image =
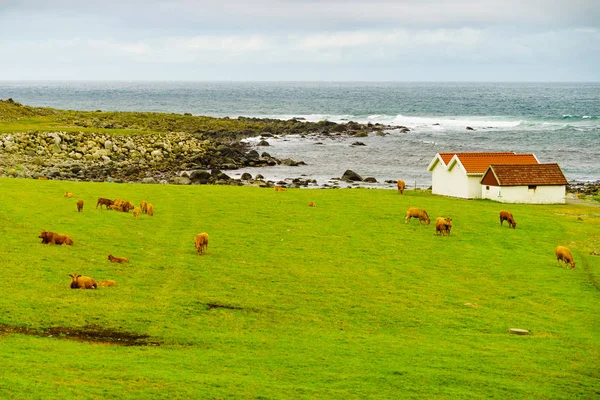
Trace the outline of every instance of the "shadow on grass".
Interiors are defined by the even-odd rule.
[[[155,341],[150,341],[150,336],[131,332],[116,331],[100,327],[96,325],[87,325],[81,328],[54,327],[37,329],[20,326],[16,326],[4,324],[0,324],[0,335],[18,334],[42,337],[49,337],[65,340],[69,340],[82,342],[107,344],[121,346],[158,346],[162,343]]]

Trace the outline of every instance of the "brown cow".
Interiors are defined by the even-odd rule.
[[[208,233],[204,232],[197,235],[196,234],[195,241],[195,246],[197,250],[198,255],[202,254],[203,249],[206,248],[207,251],[208,245]]]
[[[73,193],[69,192],[65,192],[64,197],[68,198],[72,198],[74,195]]]
[[[402,195],[405,189],[405,182],[402,180],[398,180],[397,183],[398,193]]]
[[[99,197],[97,201],[97,203],[96,207],[97,209],[99,204],[101,209],[102,209],[102,205],[105,205],[107,209],[112,205],[114,204],[113,200],[108,199]]]
[[[312,201],[308,203],[308,206],[311,207],[316,207],[316,204]]]
[[[146,214],[147,212],[147,202],[143,200],[140,202],[140,206],[142,213]]]
[[[139,207],[135,207],[133,213],[134,218],[138,218],[141,212],[141,208]]]
[[[53,232],[42,230],[39,237],[42,239],[42,244],[46,244],[69,245],[73,245],[73,241],[72,238],[64,234],[60,234]]]
[[[82,276],[77,274],[69,274],[69,275],[72,279],[70,286],[71,289],[76,289],[78,288],[83,289],[96,289],[97,285],[96,281],[92,278],[86,276]]]
[[[500,214],[500,223],[502,227],[504,221],[506,220],[508,222],[509,226],[513,228],[513,229],[516,228],[516,223],[514,220],[513,215],[509,212],[501,209]]]
[[[116,286],[116,281],[112,280],[102,280],[98,282],[99,285],[104,287],[115,286]]]
[[[575,269],[575,262],[570,250],[566,247],[562,246],[557,246],[555,250],[555,255],[557,259],[557,265],[559,265],[561,260],[565,265],[565,266],[569,264],[571,265],[571,269]]]
[[[430,219],[426,211],[421,209],[413,208],[408,208],[405,215],[405,223],[409,223],[411,218],[418,218],[419,220],[419,224],[424,221],[428,226],[430,223]]]
[[[442,236],[449,236],[452,226],[452,218],[447,218],[439,217],[436,219],[436,223],[435,227],[436,231],[436,236],[438,233]]]
[[[111,254],[108,255],[108,260],[115,263],[129,263],[129,259],[124,257],[115,257]]]
[[[77,203],[77,208],[78,212],[81,212],[83,208],[84,204],[83,200],[78,200]]]
[[[149,216],[153,216],[154,214],[153,209],[153,205],[149,203],[147,205],[147,215]]]
[[[274,191],[286,191],[287,189],[282,186],[275,186],[274,189]]]

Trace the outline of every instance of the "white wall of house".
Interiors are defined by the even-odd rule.
[[[467,198],[481,198],[482,194],[481,186],[482,186],[480,182],[483,177],[483,173],[478,175],[472,176],[467,176],[468,180],[468,189]]]
[[[464,198],[469,198],[469,188],[470,184],[465,171],[463,167],[458,163],[449,171],[447,171],[445,166],[440,162],[432,169],[432,193],[442,195]],[[478,179],[477,184],[479,187],[478,192],[478,196],[480,196],[480,186],[481,175]]]
[[[566,201],[566,189],[564,185],[560,186],[538,186],[534,189],[531,189],[527,186],[508,186],[502,187],[481,185],[481,198],[493,200],[504,203],[517,203],[540,204],[564,204]]]

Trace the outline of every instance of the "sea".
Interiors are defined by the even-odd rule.
[[[276,181],[297,178],[314,180],[317,187],[346,185],[337,180],[349,168],[363,177],[373,177],[378,181],[367,186],[393,189],[393,184],[385,182],[404,178],[408,187],[426,188],[432,184],[427,168],[437,152],[506,151],[535,154],[541,163],[558,163],[571,183],[600,181],[600,83],[489,83],[449,82],[154,82],[134,81],[0,81],[0,99],[11,99],[27,105],[77,110],[130,111],[148,111],[236,118],[240,116],[283,119],[295,118],[313,121],[380,123],[388,127],[383,135],[372,134],[367,137],[286,136],[267,139],[269,147],[257,147],[260,153],[265,151],[274,157],[303,161],[307,165],[249,168],[227,172],[235,178],[245,172],[264,175],[265,179]],[[248,138],[248,142],[255,146],[260,138]],[[404,133],[400,127],[410,128]]]

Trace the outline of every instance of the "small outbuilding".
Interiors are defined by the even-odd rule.
[[[481,180],[484,174],[490,165],[507,164],[540,164],[534,154],[517,154],[514,152],[470,152],[468,153],[438,153],[429,164],[428,170],[432,175],[432,193],[442,195],[468,199],[481,198],[482,194]]]
[[[481,180],[481,198],[507,203],[552,204],[564,204],[566,200],[566,186],[568,182],[558,164],[552,163],[550,164],[537,164],[525,165],[521,164],[509,165],[501,165],[493,164],[488,167]]]

